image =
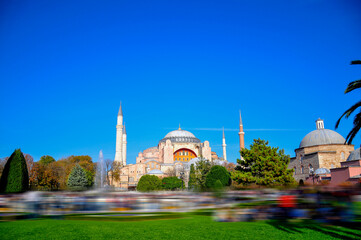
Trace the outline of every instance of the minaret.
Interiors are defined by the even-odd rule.
[[[116,133],[116,148],[115,161],[117,161],[121,163],[123,163],[123,155],[122,151],[123,143],[123,116],[121,104],[120,102],[120,106],[117,118]]]
[[[238,135],[239,133],[240,145],[240,150],[244,149],[245,147],[244,138],[244,134],[245,134],[243,130],[243,126],[241,114],[241,110],[240,113],[240,120],[239,127],[239,131]]]
[[[225,136],[224,131],[224,127],[223,130],[223,134],[222,143],[223,153],[223,157],[224,161],[227,161],[226,148]]]
[[[123,166],[127,165],[126,164],[126,160],[127,148],[127,136],[125,124],[124,123],[123,134],[122,150],[122,155],[123,153],[122,158]]]

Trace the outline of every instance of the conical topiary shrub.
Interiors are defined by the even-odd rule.
[[[88,181],[86,173],[84,169],[78,164],[72,169],[72,170],[68,177],[67,184],[68,188],[73,191],[81,191],[86,190],[86,189],[88,185]]]
[[[16,149],[12,154],[5,165],[0,181],[0,192],[7,193],[15,193],[27,191],[29,187],[29,178],[27,166],[25,158],[23,154],[20,149]]]

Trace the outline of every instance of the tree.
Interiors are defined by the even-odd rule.
[[[361,101],[359,101],[344,112],[341,116],[337,121],[335,127],[337,129],[339,125],[342,118],[345,117],[346,119],[358,109],[359,109],[359,112],[355,115],[353,123],[353,127],[346,137],[346,143],[351,144],[354,138],[359,131],[361,127]],[[344,93],[346,94],[356,89],[357,89],[361,88],[361,80],[357,80],[348,84],[348,85]],[[361,60],[356,60],[351,62],[351,65],[357,64],[361,64]]]
[[[190,168],[189,179],[188,184],[188,188],[191,189],[195,187],[195,173],[194,164],[191,164]]]
[[[78,164],[76,164],[69,175],[67,182],[67,185],[70,190],[77,191],[81,191],[86,189],[88,185],[88,179],[86,175],[86,171]]]
[[[140,179],[137,186],[137,190],[143,192],[147,192],[152,191],[159,190],[162,188],[162,184],[161,179],[156,176],[152,175],[143,175]]]
[[[51,163],[56,161],[55,160],[53,157],[52,157],[48,155],[44,155],[46,156],[42,156],[39,161],[39,163],[45,166],[46,166]]]
[[[1,158],[0,161],[0,177],[1,177],[4,167],[8,159],[8,157],[3,157],[5,158]]]
[[[23,154],[20,149],[16,149],[12,154],[6,163],[1,177],[0,184],[0,192],[11,193],[23,192],[29,189],[29,179],[28,170],[25,158]]]
[[[247,185],[253,183],[259,185],[264,185],[268,186],[277,185],[286,185],[294,183],[293,173],[293,169],[287,169],[288,164],[290,161],[290,157],[284,154],[284,150],[281,150],[277,147],[268,146],[268,141],[258,139],[253,142],[250,147],[250,149],[241,149],[241,155],[243,160],[238,159],[237,162],[239,165],[234,172],[231,172],[231,176],[233,181],[241,185]]]
[[[206,184],[206,177],[208,173],[213,165],[211,161],[201,158],[200,159],[200,160],[195,163],[194,170],[194,175],[191,177],[193,182],[192,183],[193,188],[197,189],[202,191],[207,189]],[[193,180],[194,178],[194,182]]]
[[[230,186],[231,182],[231,179],[230,174],[226,169],[225,167],[217,165],[216,165],[212,167],[206,177],[206,187],[212,189],[217,187],[216,184],[217,181],[220,181],[222,186]]]
[[[113,161],[112,166],[111,177],[111,181],[114,186],[114,182],[119,182],[120,180],[120,176],[121,168],[123,167],[122,163],[121,163],[118,161]]]
[[[178,177],[173,176],[171,177],[166,177],[162,179],[162,187],[165,189],[170,190],[174,191],[173,190],[182,188],[182,186],[184,186],[183,180],[178,178]]]

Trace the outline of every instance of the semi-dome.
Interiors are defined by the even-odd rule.
[[[337,144],[343,144],[345,143],[345,139],[338,133],[334,131],[328,129],[324,129],[323,126],[323,120],[319,119],[316,121],[317,129],[307,134],[302,140],[299,146],[299,148],[301,148],[320,145]]]
[[[316,175],[330,174],[331,173],[329,169],[325,168],[319,168],[313,173]]]
[[[175,130],[168,133],[161,141],[162,142],[164,142],[169,139],[172,142],[185,142],[200,143],[200,140],[194,136],[191,132],[184,130],[183,131],[180,127],[178,130]]]
[[[361,158],[361,152],[360,154],[361,148],[359,148],[351,152],[349,156],[346,161],[360,160]]]

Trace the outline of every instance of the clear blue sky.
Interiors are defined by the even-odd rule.
[[[279,146],[292,156],[302,138],[309,132],[315,129],[315,120],[319,117],[325,120],[325,127],[333,130],[336,121],[346,108],[360,99],[360,92],[344,95],[343,91],[349,82],[361,78],[361,66],[349,66],[350,60],[361,59],[361,1],[306,0],[290,1],[241,1],[88,1],[0,1],[0,157],[9,156],[15,148],[21,148],[23,152],[31,154],[36,161],[43,155],[51,155],[57,159],[71,155],[90,155],[97,161],[99,149],[103,149],[105,158],[114,158],[115,151],[116,115],[121,100],[128,134],[128,163],[134,163],[138,152],[156,145],[168,132],[177,128],[180,122],[183,129],[189,130],[202,140],[209,140],[213,150],[221,155],[221,132],[212,129],[226,128],[229,161],[235,162],[238,155],[238,110],[242,109],[246,146],[255,138],[268,139],[272,146]],[[339,133],[346,136],[352,125],[352,119],[342,122]],[[354,142],[357,147],[361,143],[359,134]]]

